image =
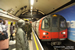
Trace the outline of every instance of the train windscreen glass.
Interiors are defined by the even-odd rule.
[[[58,23],[58,18],[57,17],[53,17],[52,20],[52,25],[53,27],[57,27]]]
[[[46,18],[44,20],[43,18],[42,25],[42,29],[49,28],[49,22],[50,20]]]
[[[64,18],[60,18],[60,26],[61,28],[65,28],[66,26],[66,20]]]

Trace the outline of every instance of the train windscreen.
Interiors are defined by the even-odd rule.
[[[61,28],[65,28],[66,26],[66,20],[64,18],[60,18],[60,26]]]

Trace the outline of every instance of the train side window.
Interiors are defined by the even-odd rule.
[[[66,27],[66,20],[64,18],[60,18],[60,27],[62,28]]]
[[[50,23],[49,19],[45,18],[44,20],[43,18],[42,25],[42,29],[49,28],[49,21]]]

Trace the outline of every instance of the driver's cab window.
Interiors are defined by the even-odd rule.
[[[49,28],[49,24],[50,20],[46,18],[44,20],[43,18],[42,25],[42,29]]]
[[[66,28],[66,20],[63,18],[61,18],[60,21],[60,27],[64,28],[65,26]]]

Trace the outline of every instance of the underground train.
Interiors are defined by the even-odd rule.
[[[38,37],[41,41],[62,41],[66,39],[67,37],[67,27],[66,20],[63,16],[56,14],[51,14],[53,15],[48,15],[42,18],[37,21],[33,22],[32,25],[33,29],[35,30]]]

